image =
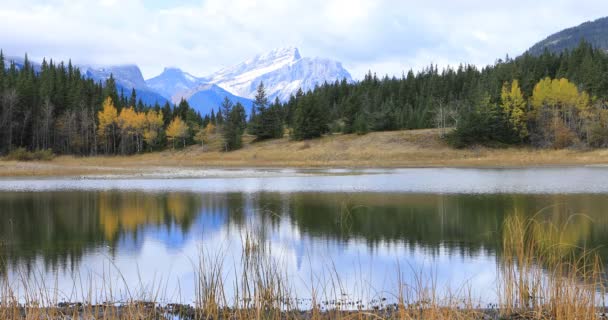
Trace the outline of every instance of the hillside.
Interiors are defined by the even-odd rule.
[[[608,17],[604,17],[596,20],[586,22],[578,26],[566,29],[556,33],[539,42],[530,48],[528,52],[534,55],[541,55],[546,48],[553,53],[559,53],[567,49],[571,50],[577,47],[583,39],[594,46],[608,51]]]

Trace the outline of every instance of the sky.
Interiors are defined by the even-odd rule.
[[[302,56],[331,58],[339,61],[358,80],[369,70],[379,74],[400,75],[410,69],[418,70],[432,63],[442,66],[466,63],[484,66],[506,56],[517,56],[537,42],[557,31],[608,15],[608,0],[519,0],[503,1],[481,0],[426,0],[422,1],[398,0],[185,0],[179,1],[145,0],[0,0],[0,46],[7,55],[20,56],[27,52],[32,59],[40,61],[44,57],[62,60],[72,59],[75,64],[138,64],[146,79],[161,73],[164,67],[178,67],[196,76],[204,76],[275,48],[290,46],[298,47]]]

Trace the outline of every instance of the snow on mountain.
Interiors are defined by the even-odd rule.
[[[127,88],[144,89],[148,89],[142,74],[138,66],[136,65],[101,66],[78,65],[83,75],[98,82],[100,81],[104,82],[111,74],[114,78],[117,84]]]
[[[153,78],[146,80],[147,86],[160,94],[167,99],[170,100],[180,92],[187,92],[193,89],[201,83],[201,79],[194,76],[177,68],[165,68],[161,74]]]
[[[144,103],[149,104],[157,103],[162,104],[169,100],[155,90],[147,85],[139,68],[137,65],[98,66],[84,65],[79,65],[77,66],[85,77],[92,79],[97,82],[101,82],[103,83],[112,75],[115,80],[117,88],[120,93],[121,89],[125,95],[130,95],[132,89],[135,89],[137,95]]]
[[[271,100],[277,97],[282,101],[286,100],[300,88],[305,91],[311,90],[317,85],[344,79],[352,81],[351,75],[343,67],[340,63],[332,60],[319,58],[303,58],[297,48],[292,47],[273,50],[231,67],[223,69],[203,79],[204,81],[218,86],[237,96],[249,98],[254,98],[256,89],[260,82],[264,83],[268,95]]]
[[[23,68],[23,67],[25,63],[25,58],[23,57],[5,57],[4,60],[4,66],[7,70],[10,67],[11,63],[14,63],[16,68],[19,69]],[[41,68],[41,63],[39,63],[35,61],[29,60],[35,72],[40,72]]]

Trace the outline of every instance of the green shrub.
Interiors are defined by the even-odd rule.
[[[33,151],[33,156],[34,160],[47,161],[53,160],[53,159],[55,156],[52,150],[53,149],[47,149],[43,150],[38,150],[34,152]]]
[[[38,150],[31,152],[22,147],[20,147],[11,151],[3,160],[24,161],[31,161],[35,160],[44,161],[49,161],[53,159],[54,155],[51,149],[42,150]]]

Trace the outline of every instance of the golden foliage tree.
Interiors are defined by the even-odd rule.
[[[502,106],[508,117],[509,121],[522,140],[528,136],[526,108],[526,102],[521,91],[518,80],[514,80],[510,83],[505,83],[502,88],[501,97]]]
[[[118,121],[118,113],[111,98],[112,97],[107,97],[103,103],[102,110],[98,112],[98,128],[97,133],[100,138],[104,141],[104,146],[107,153],[111,149],[113,153],[116,149],[116,137]]]
[[[565,108],[575,108],[582,111],[589,107],[590,100],[589,95],[585,92],[580,92],[575,84],[571,83],[568,79],[563,78],[559,79],[551,79],[547,77],[543,79],[534,87],[531,102],[533,107],[537,110],[542,107]]]
[[[182,139],[184,148],[185,146],[185,141],[188,134],[188,127],[186,123],[177,115],[170,123],[166,130],[166,134],[168,138],[172,141],[173,147],[174,149],[175,145],[175,140]]]
[[[565,78],[557,79],[544,78],[533,88],[533,94],[531,98],[532,112],[532,116],[536,122],[537,128],[546,143],[550,143],[554,147],[560,148],[570,145],[578,138],[586,137],[587,125],[588,121],[592,114],[589,94],[583,91],[579,91],[578,87]]]
[[[145,141],[148,146],[152,147],[156,145],[160,130],[161,130],[164,123],[163,115],[161,111],[149,110],[145,115],[145,129],[143,135]]]
[[[118,126],[122,135],[121,145],[123,153],[129,153],[135,146],[135,152],[141,152],[143,144],[143,137],[142,139],[146,119],[144,113],[139,113],[132,107],[122,109],[118,118]]]

